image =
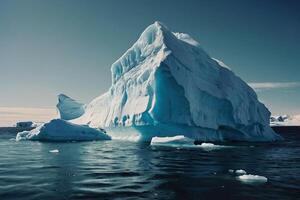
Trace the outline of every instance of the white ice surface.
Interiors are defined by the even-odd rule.
[[[171,146],[180,147],[180,146],[184,147],[197,146],[195,145],[194,144],[194,140],[187,138],[182,135],[176,135],[178,136],[168,137],[153,137],[151,141],[151,145],[154,146]]]
[[[240,170],[236,170],[235,173],[238,175],[242,175],[246,174],[246,171],[242,169],[238,169]]]
[[[272,141],[282,139],[269,126],[270,113],[266,107],[258,101],[256,93],[242,80],[233,73],[224,63],[209,56],[190,35],[182,33],[173,33],[160,22],[156,22],[145,29],[135,44],[111,66],[112,78],[112,85],[108,91],[95,99],[85,107],[84,114],[71,122],[79,124],[88,124],[93,127],[102,127],[108,130],[108,134],[121,138],[131,138],[130,131],[123,130],[120,134],[126,133],[126,137],[119,136],[110,131],[117,127],[132,127],[140,132],[140,140],[150,140],[152,136],[172,136],[180,134],[190,138],[205,141],[222,141],[227,140],[250,141]],[[132,131],[132,137],[136,137],[136,133]]]
[[[51,153],[59,153],[59,150],[58,149],[54,149],[49,151]]]
[[[150,144],[153,146],[163,146],[176,147],[195,148],[200,148],[203,150],[208,151],[217,150],[219,149],[231,147],[231,146],[216,145],[212,143],[202,143],[199,145],[194,144],[194,140],[190,138],[188,138],[182,135],[176,135],[178,136],[166,137],[153,137]]]
[[[108,140],[112,138],[100,130],[93,128],[91,128],[85,125],[81,125],[73,124],[64,120],[60,119],[54,119],[49,122],[42,125],[30,131],[24,131],[17,134],[16,139],[17,141],[24,140],[30,140],[53,141],[80,141],[101,140]]]
[[[238,179],[239,180],[245,183],[265,183],[269,180],[267,178],[263,176],[255,175],[248,174],[246,175],[241,175],[237,177]]]

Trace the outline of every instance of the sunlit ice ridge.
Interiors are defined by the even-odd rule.
[[[111,66],[112,84],[108,91],[95,99],[85,106],[81,116],[70,120],[74,124],[85,124],[95,128],[105,128],[107,132],[113,139],[148,140],[155,136],[168,136],[181,135],[198,140],[207,141],[225,141],[229,140],[242,141],[272,141],[282,139],[269,126],[270,113],[266,107],[258,101],[256,93],[242,80],[238,77],[222,62],[209,56],[192,37],[184,33],[173,33],[164,25],[160,22],[156,22],[146,28],[137,41]],[[59,107],[60,115],[64,116],[65,109]],[[67,106],[66,102],[60,104]]]

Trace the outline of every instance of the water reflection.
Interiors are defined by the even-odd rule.
[[[0,137],[0,191],[1,199],[121,199],[131,198],[152,199],[258,199],[289,199],[294,198],[295,192],[300,189],[298,184],[299,180],[299,144],[295,142],[291,144],[290,142],[273,145],[249,144],[235,146],[235,148],[225,148],[207,152],[200,148],[193,148],[181,149],[164,147],[162,148],[152,147],[147,143],[139,143],[119,141],[80,142],[72,143],[45,143],[25,141],[20,143]],[[264,175],[269,179],[268,183],[261,185],[247,185],[236,180],[235,175],[229,174],[228,169],[243,169],[252,174]],[[58,149],[60,153],[49,153],[54,149]]]

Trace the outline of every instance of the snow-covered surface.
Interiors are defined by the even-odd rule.
[[[300,126],[300,115],[288,116],[290,115],[278,115],[276,116],[271,116],[270,119],[270,125],[273,126]]]
[[[85,105],[81,103],[80,103],[73,99],[63,94],[59,94],[58,97],[58,103],[56,106],[59,112],[60,118],[65,120],[69,120],[77,118],[83,115],[85,110]]]
[[[181,134],[187,137],[204,141],[226,140],[269,141],[281,139],[269,126],[270,113],[266,107],[258,101],[256,93],[243,81],[232,72],[224,63],[209,56],[192,37],[183,33],[173,33],[160,23],[156,22],[145,29],[134,45],[111,66],[112,78],[112,85],[106,93],[96,98],[86,106],[84,114],[71,122],[81,124],[88,124],[92,127],[104,127],[111,136],[120,138],[124,135],[126,139],[131,137],[149,141],[153,136],[172,136]],[[120,127],[125,127],[119,132],[113,130]]]
[[[257,175],[245,174],[243,175],[241,175],[237,177],[238,179],[239,180],[245,183],[265,183],[269,180],[266,177]]]
[[[195,146],[194,144],[194,140],[191,139],[183,136],[184,135],[176,135],[178,136],[168,137],[153,137],[151,141],[151,145],[154,146],[177,146],[175,147],[184,146]]]
[[[102,140],[110,140],[111,138],[102,131],[98,129],[92,128],[85,125],[81,125],[73,124],[64,120],[60,119],[54,119],[49,122],[42,125],[30,131],[24,131],[17,134],[16,139],[17,141],[24,140],[31,140],[54,141],[81,141]]]

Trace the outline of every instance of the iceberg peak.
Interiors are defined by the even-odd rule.
[[[59,94],[58,97],[58,103],[56,106],[57,108],[61,119],[68,120],[74,119],[79,117],[84,114],[85,106],[84,104],[80,103],[64,94]]]
[[[136,66],[142,63],[150,60],[155,57],[156,63],[160,63],[164,57],[163,52],[161,51],[164,46],[164,36],[169,35],[174,36],[161,22],[156,22],[152,24],[145,29],[137,41],[133,45],[133,46],[126,51],[116,62],[112,64],[111,68],[112,76],[112,84],[116,83],[125,73],[129,71]],[[157,58],[158,53],[160,55]]]

